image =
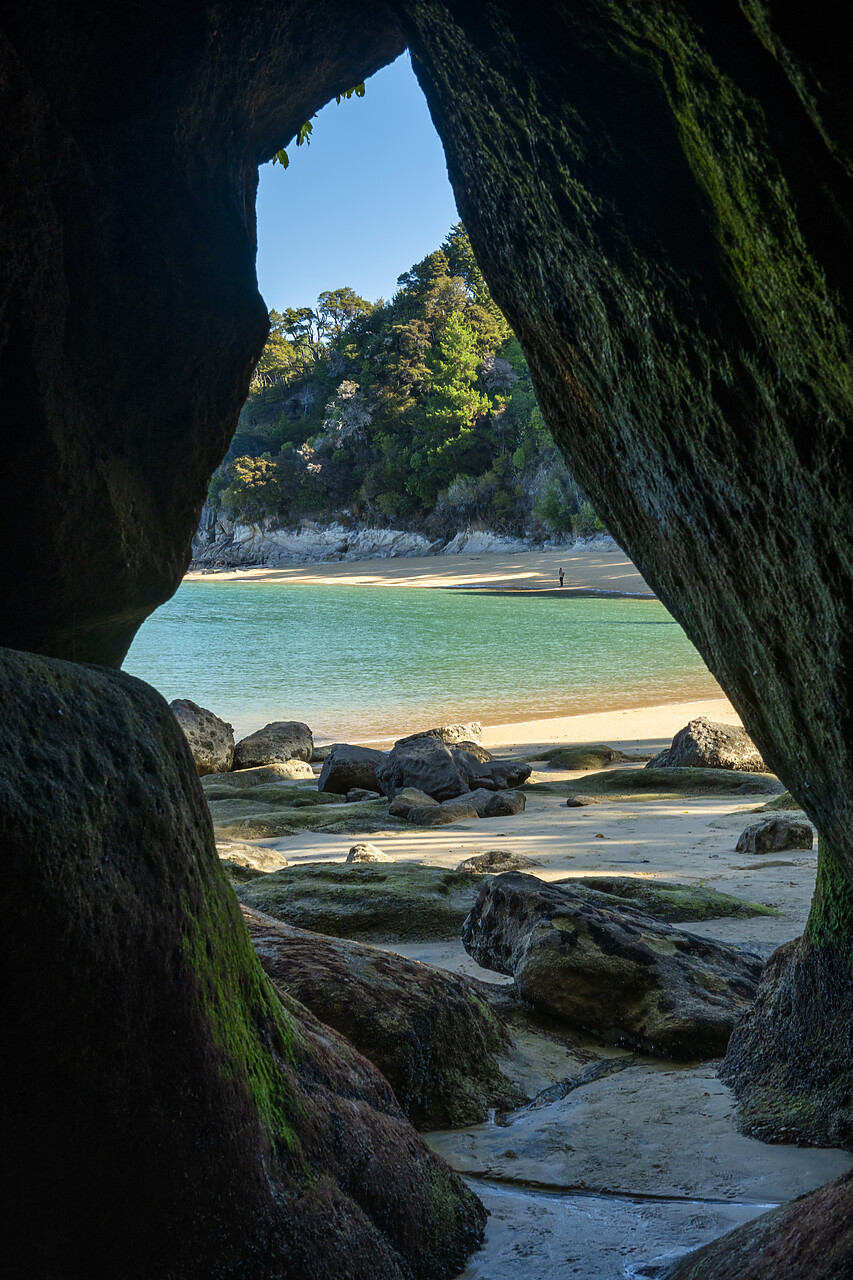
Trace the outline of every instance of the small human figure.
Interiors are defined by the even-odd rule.
[[[559,582],[561,589],[564,584],[564,571],[562,567],[560,567],[559,572]]]

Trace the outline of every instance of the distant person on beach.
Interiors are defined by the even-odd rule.
[[[564,571],[562,567],[560,567],[559,572],[559,582],[561,589],[564,584]]]

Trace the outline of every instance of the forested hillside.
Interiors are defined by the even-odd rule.
[[[567,471],[542,420],[520,345],[494,302],[475,262],[464,227],[455,225],[440,248],[400,276],[393,300],[370,303],[346,287],[321,294],[315,306],[270,313],[271,332],[229,452],[211,483],[210,502],[223,515],[247,524],[269,516],[281,525],[343,517],[448,536],[463,528],[485,528],[508,534],[592,533],[602,527]]]

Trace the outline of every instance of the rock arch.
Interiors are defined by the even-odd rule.
[[[69,808],[85,826],[59,858],[58,805],[33,796],[79,793],[93,775],[119,778],[123,758],[134,796],[170,794],[187,830],[174,864],[155,852],[153,862],[208,904],[221,945],[200,983],[251,972],[251,959],[228,950],[229,924],[188,764],[150,697],[120,675],[82,673],[65,660],[118,666],[140,620],[178,585],[207,478],[227,445],[266,327],[255,283],[253,204],[256,167],[328,98],[389,61],[407,42],[444,146],[460,209],[490,286],[524,342],[548,423],[603,517],[698,645],[764,753],[822,831],[822,878],[803,959],[810,973],[850,969],[851,772],[851,451],[850,447],[851,127],[847,74],[834,6],[811,11],[786,3],[686,0],[474,4],[465,0],[182,2],[153,1],[107,16],[99,5],[7,4],[0,31],[3,158],[0,376],[6,419],[0,642],[33,656],[5,655],[14,768],[4,772],[2,841],[13,866],[16,965],[30,976],[17,993],[16,1084],[25,1068],[48,1091],[63,1083],[43,1025],[60,999],[88,1010],[87,976],[112,964],[116,993],[131,958],[105,941],[54,985],[66,944],[76,956],[99,905],[91,878],[119,830],[133,856],[108,901],[126,910],[132,894],[144,920],[159,878],[136,884],[146,845],[126,823],[128,795],[118,783],[111,805]],[[135,749],[122,755],[121,733],[104,733],[95,748],[57,716],[78,699],[88,716],[110,700]],[[264,1213],[262,1192],[239,1203],[226,1179],[219,1204],[221,1237],[239,1258],[238,1227]],[[252,1079],[243,1042],[234,1069],[233,1134],[258,1128],[243,1086]],[[218,1062],[210,1001],[200,993],[193,1008],[200,1061]],[[43,873],[54,855],[90,878],[58,900]],[[275,1053],[262,993],[247,997],[244,1029],[264,1025],[263,1064]],[[174,916],[168,936],[145,935],[153,948],[195,936],[186,918]],[[52,903],[53,951],[38,934],[46,894]],[[126,1183],[124,1210],[144,1189],[150,1172]],[[46,1150],[51,1131],[42,1119],[29,1133]],[[760,1079],[761,1062],[743,1061],[741,1079]],[[269,1157],[256,1134],[253,1178]],[[164,1074],[154,1090],[163,1102],[175,1079]],[[62,1112],[51,1116],[61,1146]],[[763,1043],[773,1053],[772,1016]]]

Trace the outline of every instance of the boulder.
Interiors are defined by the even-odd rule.
[[[358,842],[349,849],[346,860],[346,864],[359,863],[393,863],[395,859],[382,851],[376,846],[369,842]]]
[[[705,717],[699,717],[691,721],[674,736],[671,746],[652,758],[645,768],[714,768],[757,773],[768,773],[766,764],[749,736],[741,726],[710,721]]]
[[[377,791],[369,790],[362,788],[354,788],[346,793],[345,800],[347,804],[359,803],[381,799],[381,794]]]
[[[566,888],[588,901],[617,908],[628,907],[669,923],[711,920],[721,918],[744,919],[759,916],[779,916],[779,911],[774,908],[730,895],[703,885],[644,879],[631,876],[571,876],[551,883]]]
[[[224,868],[231,879],[243,880],[270,873],[288,866],[288,860],[283,854],[276,850],[252,844],[245,841],[216,840],[216,849]]]
[[[493,760],[494,756],[485,748],[478,743],[470,740],[463,740],[453,744],[451,748],[455,755],[458,750],[471,756],[480,763],[487,763]]]
[[[287,721],[283,722],[272,722],[237,743],[234,755],[234,767],[240,769],[298,760],[309,762],[313,753],[313,738],[309,727],[302,722]]]
[[[525,810],[526,798],[521,792],[498,792],[482,788],[478,788],[466,794],[463,798],[464,803],[474,808],[480,818],[503,816],[512,816]],[[444,805],[458,803],[458,801],[444,802]]]
[[[762,854],[792,850],[811,851],[814,846],[814,835],[812,825],[807,821],[800,821],[781,816],[770,818],[752,825],[745,829],[737,841],[736,852]]]
[[[567,796],[566,806],[571,808],[578,807],[586,807],[602,803],[601,798],[578,793]]]
[[[436,806],[440,803],[424,792],[416,788],[404,788],[395,795],[389,809],[389,816],[407,818],[411,809]]]
[[[449,745],[455,745],[465,742],[471,742],[478,746],[482,733],[482,724],[478,722],[451,724],[425,730],[398,740],[398,744],[411,742],[420,737],[431,737]]]
[[[235,742],[232,726],[209,711],[186,699],[173,700],[169,705],[189,744],[199,776],[229,771],[232,767],[235,751]]]
[[[237,896],[243,903],[293,925],[327,935],[365,941],[423,941],[458,937],[461,925],[473,905],[481,878],[475,875],[404,863],[380,866],[367,864],[317,863],[292,866],[237,889]]]
[[[317,784],[319,791],[343,795],[356,788],[385,794],[376,774],[377,766],[386,759],[386,753],[375,749],[347,744],[334,744],[325,758]]]
[[[376,768],[379,789],[393,799],[404,788],[413,787],[440,801],[455,798],[469,790],[468,782],[448,747],[433,736],[423,735],[400,740]]]
[[[565,887],[546,884],[532,876],[512,872],[482,883],[474,908],[464,924],[462,938],[466,951],[482,966],[513,976],[521,999],[535,1009],[593,1033],[612,1043],[625,1044],[658,1056],[692,1059],[723,1054],[736,1020],[752,1006],[762,968],[762,960],[710,940],[686,933],[627,907],[616,909],[585,900]]]
[[[492,850],[479,854],[473,855],[459,863],[456,867],[456,871],[471,872],[478,874],[499,874],[510,871],[517,871],[527,867],[538,866],[539,863],[523,855],[513,853],[506,850]]]
[[[340,1033],[387,1078],[404,1113],[418,1128],[437,1129],[477,1124],[486,1118],[488,1108],[512,1109],[526,1099],[501,1071],[497,1056],[511,1047],[511,1039],[502,1021],[492,1012],[483,997],[486,985],[376,948],[324,937],[298,929],[243,907],[252,942],[263,967],[276,989],[300,1001],[320,1020]]]
[[[332,749],[331,743],[326,745],[318,746],[315,745],[310,759],[310,763],[315,764],[322,764]]]
[[[480,817],[479,812],[471,804],[467,803],[467,796],[461,799],[449,801],[440,804],[409,809],[406,817],[407,821],[416,825],[427,826],[447,825],[460,821],[475,820]]]

